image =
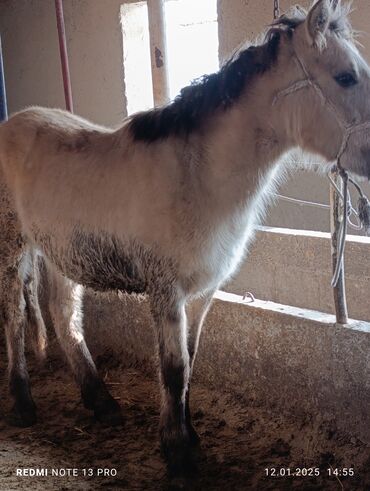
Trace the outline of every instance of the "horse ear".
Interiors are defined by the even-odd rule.
[[[332,0],[319,0],[311,9],[308,14],[306,22],[306,28],[310,44],[315,45],[319,47],[323,45],[324,41],[324,37],[330,21],[330,17],[332,12]]]

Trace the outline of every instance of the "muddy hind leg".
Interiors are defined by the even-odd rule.
[[[151,302],[152,311],[157,331],[159,358],[159,371],[161,387],[161,394],[160,433],[162,454],[166,460],[170,474],[177,475],[186,474],[194,468],[191,450],[190,439],[185,420],[185,399],[189,376],[189,357],[186,342],[187,332],[184,302],[180,300],[158,298],[154,297]]]
[[[81,393],[84,404],[87,409],[93,410],[97,420],[110,425],[121,424],[123,420],[120,406],[111,395],[100,377],[84,339],[83,330],[83,315],[82,311],[83,287],[65,278],[49,266],[48,270],[49,282],[49,307],[52,320],[58,339],[70,365],[76,380],[81,389]]]
[[[23,291],[24,284],[17,266],[14,264],[6,270],[0,272],[1,277],[0,280],[2,294],[0,302],[0,319],[4,325],[6,338],[8,358],[8,367],[10,392],[14,400],[11,422],[18,426],[26,427],[36,423],[36,407],[33,400],[30,389],[29,377],[26,364],[25,354],[24,335],[26,318],[25,317],[25,301]],[[26,255],[21,261],[26,261]]]
[[[46,329],[39,302],[39,294],[40,272],[38,258],[35,252],[31,251],[30,254],[30,270],[28,275],[24,282],[24,294],[26,309],[26,318],[27,338],[31,343],[35,354],[40,361],[45,359],[47,343],[47,338]]]
[[[196,446],[200,444],[200,439],[191,422],[190,401],[190,391],[191,377],[193,372],[195,360],[198,348],[201,331],[203,323],[212,301],[214,290],[206,295],[193,300],[187,305],[186,310],[188,318],[188,347],[190,371],[189,372],[189,380],[186,394],[185,411],[185,420],[190,439],[191,445]]]

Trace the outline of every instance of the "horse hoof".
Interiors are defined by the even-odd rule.
[[[94,415],[96,420],[105,425],[110,426],[118,426],[124,424],[124,419],[120,405],[118,404],[116,400],[112,398],[99,404],[95,406],[94,411]]]
[[[34,425],[37,421],[36,407],[33,402],[28,404],[15,404],[12,409],[9,421],[11,425],[24,428]]]
[[[178,453],[180,454],[175,454],[166,459],[167,461],[167,466],[168,474],[172,481],[173,482],[187,482],[194,477],[198,472],[198,468],[195,462],[193,454],[187,453]]]
[[[188,430],[189,440],[191,447],[196,448],[200,446],[200,438],[198,434],[192,425],[190,424],[187,429]]]
[[[193,488],[190,485],[189,481],[190,480],[185,477],[173,477],[169,479],[169,483],[168,484],[165,488],[166,491],[175,491],[188,490]]]
[[[178,481],[178,483],[193,477],[197,474],[198,469],[194,459],[194,455],[191,449],[190,441],[186,444],[168,447],[162,444],[161,451],[162,455],[166,461],[168,474],[172,482]]]
[[[94,415],[96,420],[108,426],[114,426],[123,424],[124,420],[122,415],[121,408],[117,401],[111,396],[104,383],[99,377],[87,377],[81,387],[81,392],[82,398],[85,408],[94,411]]]

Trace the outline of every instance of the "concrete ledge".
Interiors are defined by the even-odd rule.
[[[334,317],[330,315],[267,302],[244,303],[240,296],[218,292],[208,316],[202,337],[196,365],[195,378],[201,382],[223,390],[228,390],[241,397],[250,404],[261,404],[274,410],[314,417],[319,421],[335,421],[337,427],[370,444],[369,406],[370,401],[370,324],[352,321],[345,327],[336,325]],[[88,343],[96,353],[110,349],[130,364],[135,363],[152,371],[156,362],[154,336],[147,300],[126,296],[121,299],[114,297],[105,298],[96,294],[88,294],[86,301],[87,320],[86,331]]]
[[[241,295],[246,291],[251,291],[257,298],[317,310],[323,312],[334,313],[334,306],[331,285],[331,248],[330,235],[326,233],[298,230],[261,227],[257,233],[256,239],[251,248],[250,253],[236,278],[223,288],[227,291]],[[370,263],[367,258],[370,254],[370,238],[349,235],[346,242],[345,263],[347,298],[350,317],[370,321],[370,310],[368,304],[368,299],[370,288]]]

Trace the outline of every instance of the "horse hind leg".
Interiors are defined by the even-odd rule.
[[[14,404],[12,412],[11,423],[23,427],[30,426],[35,423],[37,419],[36,412],[36,407],[31,394],[28,371],[26,365],[24,339],[25,324],[26,320],[25,315],[25,310],[24,287],[22,275],[22,264],[20,269],[17,266],[17,262],[4,268],[4,263],[0,272],[0,282],[2,289],[2,294],[0,310],[0,316],[5,329],[8,358],[8,368],[10,392],[14,400]],[[28,260],[27,255],[23,254],[21,263],[25,264]]]
[[[109,425],[121,424],[123,420],[120,406],[116,400],[112,397],[103,381],[99,376],[84,338],[82,325],[83,321],[82,307],[83,293],[83,287],[62,276],[55,268],[48,264],[49,295],[49,308],[53,325],[62,348],[70,365],[76,380],[81,389],[83,402],[86,408],[94,411],[95,419]]]
[[[29,335],[28,337],[31,343],[34,352],[36,356],[40,361],[44,360],[46,356],[47,338],[46,330],[44,321],[39,304],[39,294],[40,272],[38,258],[33,250],[30,254],[30,273],[24,283],[24,295],[26,308],[27,330]]]

